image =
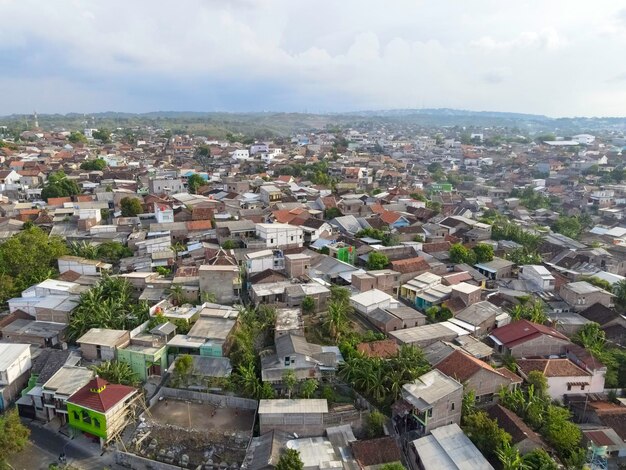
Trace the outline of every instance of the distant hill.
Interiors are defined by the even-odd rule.
[[[160,111],[145,113],[103,112],[88,114],[76,113],[62,114],[39,114],[39,124],[46,129],[62,128],[74,130],[86,127],[126,128],[144,125],[167,129],[177,132],[191,133],[222,138],[229,133],[239,133],[257,138],[270,138],[274,136],[286,136],[296,133],[328,129],[333,130],[351,127],[368,131],[381,127],[388,127],[396,132],[409,135],[435,128],[457,127],[479,130],[485,128],[504,128],[527,135],[542,132],[555,132],[561,135],[583,132],[614,131],[626,132],[626,117],[589,117],[553,118],[541,115],[518,113],[462,110],[446,108],[430,109],[407,109],[377,110],[324,114],[269,112],[234,113],[222,112]],[[0,117],[0,125],[6,125],[16,129],[26,129],[32,118],[29,114]]]

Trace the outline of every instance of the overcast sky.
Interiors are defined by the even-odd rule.
[[[166,110],[220,111],[292,111],[324,112],[379,109],[437,107],[534,113],[555,116],[626,116],[626,2],[622,0],[507,0],[123,0],[0,0],[0,114],[29,113],[120,111],[139,112]]]

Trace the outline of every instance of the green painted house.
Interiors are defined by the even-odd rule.
[[[100,377],[96,377],[67,399],[68,422],[73,431],[82,432],[100,439],[101,446],[105,444],[121,432],[130,421],[134,404],[140,396],[136,388],[117,384],[111,384]]]
[[[125,348],[117,350],[117,360],[129,364],[134,372],[138,375],[141,381],[144,382],[151,376],[162,376],[167,368],[167,345],[155,346],[131,345]]]

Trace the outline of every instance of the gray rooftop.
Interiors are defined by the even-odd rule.
[[[267,414],[297,414],[320,413],[328,413],[328,405],[326,399],[261,399],[259,405],[258,415]]]
[[[92,328],[77,340],[77,343],[82,344],[98,345],[110,347],[112,348],[116,346],[119,341],[125,336],[129,336],[129,332],[126,330],[119,330],[99,328]]]
[[[419,410],[429,409],[439,400],[462,388],[460,383],[436,369],[435,369],[417,378],[413,383],[408,383],[403,386],[402,394],[403,398],[413,406]]]
[[[424,470],[493,470],[493,468],[481,453],[464,433],[457,424],[450,424],[433,430],[432,434],[416,440],[412,443],[416,450],[422,463]]]

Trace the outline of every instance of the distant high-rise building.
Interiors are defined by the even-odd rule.
[[[38,112],[34,111],[34,128],[37,129],[39,128],[38,117],[37,113]]]

